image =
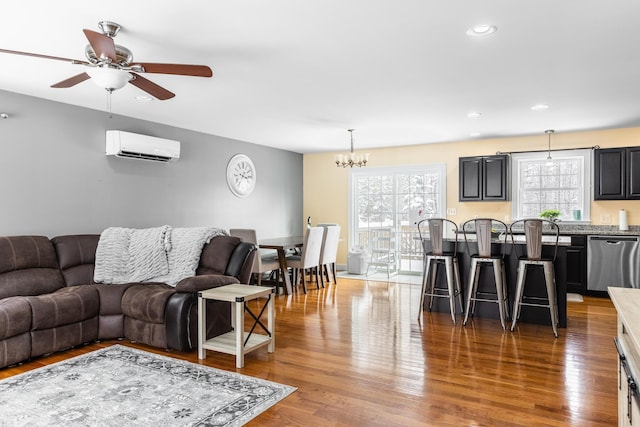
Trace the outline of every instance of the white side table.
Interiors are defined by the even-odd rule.
[[[244,365],[244,354],[266,345],[269,353],[273,353],[275,346],[275,320],[274,297],[275,287],[260,287],[251,285],[233,284],[198,292],[198,359],[206,359],[206,349],[236,355],[236,366],[241,369]],[[231,318],[233,331],[218,336],[207,340],[206,335],[206,299],[231,302]],[[251,312],[245,303],[256,298],[268,298],[258,315]],[[245,336],[244,324],[245,310],[251,315],[254,321],[251,331]],[[267,325],[266,328],[260,319],[266,308],[267,312]],[[260,326],[264,334],[254,333],[255,326]]]

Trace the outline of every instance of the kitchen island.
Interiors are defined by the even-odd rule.
[[[513,245],[509,238],[504,244],[504,237],[493,238],[492,249],[493,254],[504,254],[507,284],[509,315],[513,307],[517,276],[518,256],[525,254],[524,236],[515,236],[517,240]],[[566,312],[567,292],[567,254],[566,249],[571,240],[564,238],[558,242],[556,259],[554,264],[558,309],[559,327],[566,328],[567,322]],[[462,237],[457,244],[457,257],[459,265],[463,300],[466,304],[469,281],[471,262],[470,254],[477,252],[477,244],[470,238],[466,244]],[[542,297],[546,296],[546,290],[544,282],[544,276],[541,268],[533,268],[528,271],[525,288],[525,295]],[[519,323],[551,324],[549,308],[522,306]],[[499,319],[498,304],[478,301],[476,304],[475,317],[483,317]],[[492,269],[486,267],[481,270],[478,291],[495,292],[495,282]],[[434,298],[433,311],[446,312],[450,311],[448,300],[444,298]],[[543,243],[543,257],[551,257],[555,248],[548,236],[544,236]],[[446,280],[444,268],[440,267],[436,276],[436,286],[446,288]],[[444,250],[453,252],[454,238],[446,239]],[[430,241],[425,239],[425,250],[430,251]],[[425,298],[424,310],[428,309],[428,298]],[[458,314],[462,315],[460,307],[456,307]],[[467,252],[467,243],[469,247]]]

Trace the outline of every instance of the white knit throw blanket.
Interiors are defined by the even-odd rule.
[[[171,231],[171,248],[168,253],[168,264],[169,268],[167,274],[154,277],[149,281],[164,282],[174,287],[181,280],[187,277],[195,276],[196,270],[199,264],[201,252],[205,244],[209,242],[213,237],[220,235],[229,235],[226,231],[222,229],[209,227],[200,227],[196,228],[173,228]]]
[[[166,225],[161,227],[145,229],[135,229],[116,227],[107,228],[101,235],[96,252],[94,279],[95,283],[111,283],[109,284],[136,282],[164,282],[174,287],[183,278],[194,276],[203,246],[214,236],[228,234],[225,230],[211,227],[187,228],[174,228]]]

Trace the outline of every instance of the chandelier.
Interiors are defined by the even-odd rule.
[[[369,153],[363,155],[354,153],[353,142],[353,133],[354,129],[348,129],[350,136],[351,143],[350,147],[351,149],[349,154],[337,154],[335,157],[335,162],[337,167],[341,167],[343,168],[356,166],[359,167],[366,166],[369,158]]]

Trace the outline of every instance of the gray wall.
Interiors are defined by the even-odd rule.
[[[40,234],[51,237],[62,234],[99,233],[108,226],[149,227],[167,224],[180,227],[213,226],[224,228],[255,228],[260,238],[300,235],[305,230],[302,209],[302,155],[258,145],[115,115],[109,119],[106,112],[86,109],[0,90],[0,111],[11,114],[10,119],[0,119],[0,235]],[[160,163],[104,156],[106,129],[117,129],[181,141],[181,159],[172,163]],[[258,180],[253,193],[245,198],[238,198],[229,191],[226,182],[226,163],[236,153],[248,154],[255,164]]]

